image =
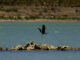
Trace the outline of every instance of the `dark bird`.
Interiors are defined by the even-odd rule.
[[[44,24],[43,23],[42,28],[43,29],[39,28],[38,29],[41,33],[42,35],[47,34],[45,30],[46,30],[46,28]]]

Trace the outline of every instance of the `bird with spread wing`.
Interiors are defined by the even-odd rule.
[[[48,34],[46,32],[46,28],[44,24],[43,23],[42,28],[38,28],[38,29],[42,35]]]

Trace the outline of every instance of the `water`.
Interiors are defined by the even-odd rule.
[[[34,51],[30,52],[26,51],[28,52],[24,51],[19,51],[17,52],[0,52],[0,59],[3,60],[80,60],[80,51]]]
[[[23,45],[30,41],[34,41],[36,43],[44,43],[50,45],[60,46],[61,43],[65,44],[63,45],[68,45],[74,47],[80,47],[80,23],[13,23],[3,22],[5,23],[0,23],[0,46],[5,47],[11,48],[12,46],[19,45]],[[9,51],[5,52],[7,51],[3,51],[1,52],[0,53],[0,59],[3,60],[23,60],[21,59],[26,60],[77,60],[75,59],[79,60],[80,58],[80,51],[34,51],[30,52],[26,51],[12,52]],[[39,32],[37,28],[41,27],[39,28],[41,28],[42,24],[45,24],[46,26],[46,31],[48,34],[44,36],[42,36],[40,32]]]

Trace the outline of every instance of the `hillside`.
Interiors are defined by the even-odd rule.
[[[5,20],[10,19],[14,19],[15,20],[20,19],[18,20],[27,19],[64,19],[62,20],[67,19],[75,19],[80,20],[80,0],[0,0],[0,19],[7,19]]]
[[[80,6],[80,0],[0,0],[0,5],[24,5],[31,6],[29,5],[42,6],[70,6],[68,7],[72,6],[71,7],[77,6],[75,7],[79,6],[78,7]]]

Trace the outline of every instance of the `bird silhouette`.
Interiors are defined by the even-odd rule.
[[[46,28],[44,24],[43,23],[42,28],[43,29],[39,28],[38,29],[42,35],[43,35],[47,34],[45,30],[46,30]]]

